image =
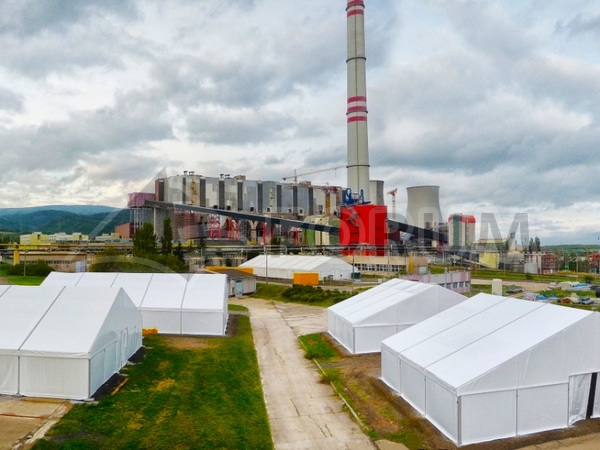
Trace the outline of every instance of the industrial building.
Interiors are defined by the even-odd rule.
[[[475,217],[471,215],[459,214],[450,214],[448,221],[448,238],[449,240],[448,245],[451,247],[467,247],[475,242],[475,229],[476,221]]]
[[[85,271],[88,265],[88,255],[82,252],[72,251],[16,251],[13,256],[13,264],[16,265],[20,263],[24,265],[26,270],[27,265],[35,264],[39,261],[43,261],[55,270],[62,272],[81,272]]]
[[[243,175],[231,176],[223,173],[218,177],[210,177],[197,174],[193,171],[185,171],[181,174],[158,179],[155,183],[155,193],[133,193],[129,195],[129,207],[131,211],[131,223],[119,231],[132,233],[145,222],[152,221],[157,235],[161,235],[164,218],[170,217],[176,241],[198,238],[218,239],[248,242],[256,242],[262,237],[264,241],[268,241],[274,231],[264,229],[257,225],[219,215],[218,211],[229,211],[278,216],[296,220],[317,221],[328,221],[330,216],[336,216],[341,204],[342,188],[338,186],[315,186],[308,182],[292,183],[269,181],[249,180]],[[161,202],[210,208],[215,210],[215,214],[207,214],[190,211],[176,210],[171,212],[145,207],[146,200],[155,200]],[[301,236],[291,233],[292,238],[300,242]]]
[[[434,229],[442,223],[442,217],[439,198],[439,186],[431,185],[417,186],[407,187],[407,207],[406,220],[408,224],[422,228],[429,229]]]

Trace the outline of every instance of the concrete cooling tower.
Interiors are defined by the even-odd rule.
[[[439,225],[442,221],[442,217],[439,200],[439,186],[429,185],[419,186],[407,187],[407,211],[406,220],[408,224],[422,228],[431,229]]]

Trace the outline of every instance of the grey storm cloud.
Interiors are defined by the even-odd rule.
[[[295,122],[292,118],[257,110],[244,110],[232,111],[225,115],[206,111],[188,115],[187,130],[192,141],[200,141],[215,144],[240,144],[257,143],[280,139],[287,130],[293,130]]]
[[[278,179],[295,171],[307,172],[346,164],[346,6],[344,2],[259,0],[0,0],[0,155],[7,168],[0,176],[6,187],[4,204],[20,198],[21,192],[29,192],[28,203],[40,202],[46,194],[85,201],[116,187],[122,188],[163,166],[169,172],[193,169],[207,176],[238,171],[251,178]],[[557,231],[565,221],[558,212],[587,200],[590,215],[600,213],[592,181],[600,161],[596,146],[600,139],[600,69],[598,63],[600,8],[596,2],[548,0],[431,1],[413,0],[368,0],[365,6],[371,178],[384,180],[389,189],[415,184],[440,184],[444,208],[516,207],[548,214],[555,208],[557,216],[542,223]],[[326,173],[318,181],[344,184],[343,177]],[[17,180],[34,176],[40,185],[28,188]]]
[[[2,0],[0,4],[0,32],[13,34],[20,37],[26,37],[50,31],[60,33],[74,24],[87,21],[100,14],[108,14],[122,15],[128,18],[134,18],[137,14],[134,1],[126,0],[79,0],[75,1],[49,0],[40,1],[36,0]]]
[[[19,112],[23,110],[23,97],[9,90],[0,88],[0,110]]]
[[[584,33],[591,33],[596,35],[600,35],[600,15],[596,14],[596,15],[587,13],[583,14],[580,13],[571,19],[564,21],[559,21],[556,25],[556,33],[566,33],[571,36]]]
[[[32,126],[22,127],[17,130],[0,130],[0,141],[3,145],[2,156],[9,159],[12,167],[20,167],[24,169],[34,169],[42,165],[47,169],[59,169],[65,165],[69,165],[84,155],[90,155],[103,152],[120,151],[127,148],[136,148],[153,140],[169,139],[173,136],[170,124],[160,118],[163,111],[158,104],[138,93],[130,93],[119,97],[114,107],[107,107],[96,110],[74,113],[68,121],[48,122],[38,127]]]

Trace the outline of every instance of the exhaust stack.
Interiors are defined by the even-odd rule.
[[[351,189],[354,196],[358,196],[363,193],[362,200],[370,201],[370,183],[367,123],[366,65],[364,21],[364,12],[365,8],[363,0],[348,0],[346,9],[347,17],[347,152],[347,186]]]

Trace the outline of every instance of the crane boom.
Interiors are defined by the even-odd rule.
[[[294,174],[282,178],[284,181],[289,179],[292,178],[294,179],[294,183],[297,183],[299,177],[301,177],[313,174],[319,173],[346,168],[346,166],[338,166],[334,167],[328,168],[318,170],[301,173],[300,174],[296,173],[296,170],[294,170]]]

